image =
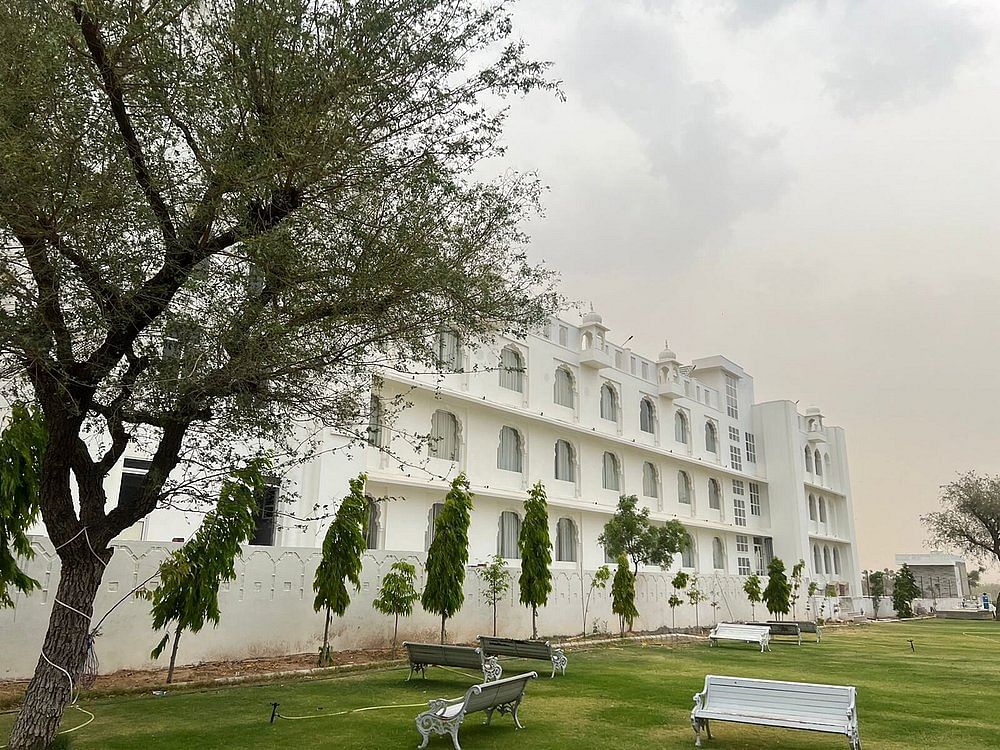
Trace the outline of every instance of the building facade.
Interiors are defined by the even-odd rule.
[[[348,478],[365,471],[370,502],[369,547],[379,550],[423,552],[429,547],[436,515],[452,478],[465,471],[475,493],[469,561],[479,564],[497,552],[518,566],[517,540],[527,488],[541,480],[548,492],[554,570],[586,574],[609,560],[597,540],[622,495],[635,495],[657,521],[680,520],[692,542],[674,566],[703,577],[763,573],[772,557],[782,557],[789,569],[800,559],[806,562],[806,578],[840,597],[860,596],[861,590],[844,431],[826,424],[818,408],[800,415],[791,401],[755,403],[753,379],[737,364],[719,355],[682,364],[668,347],[653,360],[611,342],[600,315],[590,312],[578,326],[554,317],[542,330],[522,340],[502,340],[489,347],[467,347],[450,331],[438,336],[439,372],[420,374],[381,372],[373,398],[367,446],[359,447],[332,432],[324,436],[330,449],[284,478],[266,501],[255,544],[318,548],[325,530],[322,521],[288,522],[280,497],[294,497],[288,516],[302,520],[346,493]],[[144,540],[183,540],[199,521],[174,510],[159,510],[124,536]],[[141,457],[131,457],[108,480],[132,492],[144,467]]]

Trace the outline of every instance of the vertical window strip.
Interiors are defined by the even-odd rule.
[[[744,484],[742,480],[733,480],[732,482],[734,513],[734,525],[746,527],[747,523],[746,510],[744,495]]]
[[[757,483],[752,482],[748,484],[749,494],[750,513],[754,516],[760,516],[761,512],[760,489]]]
[[[755,464],[757,460],[756,455],[755,434],[747,432],[745,435],[746,453],[747,462]]]
[[[738,391],[737,380],[733,375],[726,374],[725,378],[727,407],[727,415],[731,418],[737,419],[739,417],[738,400]]]

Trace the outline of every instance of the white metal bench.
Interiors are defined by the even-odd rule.
[[[527,681],[537,677],[535,671],[473,686],[471,686],[463,697],[455,700],[440,699],[429,701],[429,710],[415,717],[416,726],[423,739],[422,743],[418,748],[426,748],[432,733],[440,735],[451,734],[454,750],[461,750],[458,739],[459,728],[468,714],[483,711],[487,714],[484,724],[489,724],[495,710],[502,715],[511,713],[516,729],[523,729],[517,714],[519,705],[522,700]]]
[[[695,705],[690,716],[697,746],[701,748],[701,730],[705,730],[711,740],[710,721],[720,721],[788,728],[845,735],[849,739],[851,750],[862,750],[856,708],[856,689],[852,686],[845,686],[788,682],[711,675],[706,677],[703,691],[694,696]]]
[[[751,625],[731,623],[719,623],[710,632],[709,637],[711,645],[715,646],[719,640],[729,640],[747,643],[755,643],[759,645],[762,653],[769,648],[771,634],[770,627],[766,625]]]
[[[550,677],[554,678],[557,668],[564,676],[568,661],[562,649],[552,646],[548,641],[534,640],[524,640],[480,635],[479,639],[481,651],[487,656],[505,656],[526,659],[534,659],[546,661],[550,661],[552,665],[552,673]]]
[[[798,646],[802,644],[801,629],[797,622],[787,621],[769,621],[767,622],[762,622],[746,623],[746,624],[764,627],[768,627],[772,639],[786,636],[796,638]]]
[[[463,669],[476,669],[482,671],[485,681],[497,680],[502,676],[502,668],[496,656],[486,656],[481,649],[466,646],[403,642],[410,660],[410,673],[407,680],[411,679],[413,672],[420,672],[422,676],[426,677],[426,668],[433,665]]]

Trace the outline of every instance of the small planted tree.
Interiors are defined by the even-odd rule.
[[[914,616],[912,608],[912,601],[921,596],[921,592],[916,582],[913,572],[905,562],[895,576],[892,598],[893,606],[899,618],[909,618]]]
[[[755,621],[755,606],[763,601],[763,595],[760,577],[755,573],[750,574],[744,583],[743,589],[748,598],[749,603],[751,604],[752,617]]]
[[[404,561],[396,561],[383,578],[378,596],[373,603],[373,608],[380,613],[394,617],[394,627],[392,641],[392,656],[395,657],[398,632],[398,625],[400,616],[409,616],[412,612],[416,601],[419,597],[414,585],[416,571],[413,565]]]
[[[603,565],[596,570],[590,582],[583,606],[583,636],[586,637],[587,633],[587,617],[591,598],[595,590],[600,589],[605,589],[610,578],[610,570],[607,565]]]
[[[780,558],[774,557],[768,565],[768,582],[763,594],[763,599],[768,611],[777,619],[781,619],[789,613],[791,588],[785,573],[785,565]]]
[[[693,606],[696,618],[696,628],[700,628],[700,603],[707,598],[706,594],[699,587],[699,580],[697,576],[692,576],[689,585],[687,592],[687,596],[689,603]]]
[[[21,570],[17,563],[18,557],[29,561],[34,554],[27,531],[38,519],[42,464],[47,438],[41,413],[21,403],[12,406],[8,423],[0,436],[0,609],[15,605],[8,591],[10,586],[26,595],[39,587],[39,583]]]
[[[683,571],[678,571],[671,581],[673,591],[668,601],[671,610],[672,630],[676,630],[676,609],[684,602],[678,595],[678,591],[684,590],[688,584],[689,580],[688,574]]]
[[[640,563],[658,565],[665,570],[671,566],[674,554],[682,550],[687,543],[687,533],[682,524],[673,519],[660,526],[649,520],[649,508],[638,509],[638,498],[634,495],[620,497],[617,511],[605,527],[598,540],[608,554],[616,559],[623,554],[631,560],[633,572],[637,576]]]
[[[492,609],[493,635],[497,636],[497,603],[510,588],[512,580],[506,560],[499,554],[495,554],[487,564],[476,570],[477,575],[484,585],[482,593],[484,601]]]
[[[531,489],[524,503],[525,516],[522,524],[518,543],[521,553],[521,571],[519,579],[519,601],[532,609],[532,638],[537,638],[537,608],[546,604],[552,588],[551,578],[552,546],[549,534],[546,490],[541,482],[537,482]]]
[[[873,618],[877,620],[880,604],[885,594],[885,573],[882,571],[873,571],[869,577],[869,594],[873,608]]]
[[[803,579],[805,568],[805,561],[801,559],[793,566],[791,577],[791,589],[789,599],[793,619],[797,619],[796,604],[800,596],[800,591]]]
[[[617,567],[612,586],[612,611],[619,616],[620,636],[624,638],[626,627],[630,630],[639,614],[635,604],[635,574],[630,570],[628,561],[624,555],[619,555]]]
[[[421,597],[421,604],[426,611],[438,614],[441,618],[440,642],[445,643],[446,620],[459,611],[464,601],[464,589],[469,543],[468,533],[471,520],[472,500],[473,495],[469,490],[470,485],[463,472],[454,479],[435,524],[434,536],[428,552],[426,567],[427,581]]]
[[[325,536],[322,551],[322,558],[315,574],[313,586],[315,592],[314,607],[315,612],[325,610],[323,645],[321,649],[319,662],[321,666],[326,666],[330,660],[329,639],[329,629],[332,613],[342,617],[351,601],[347,583],[351,584],[356,591],[360,591],[360,576],[362,568],[362,556],[366,547],[365,532],[368,516],[368,504],[364,495],[365,475],[349,480],[350,492],[342,501]]]
[[[818,584],[814,581],[810,581],[807,592],[807,596],[809,597],[810,604],[813,614],[814,621],[818,620],[819,614],[816,608],[816,603],[815,598],[819,592],[820,589]]]
[[[235,580],[235,558],[241,554],[241,546],[251,538],[255,530],[255,499],[265,490],[265,475],[270,463],[263,459],[254,459],[245,468],[236,470],[224,484],[215,510],[207,513],[201,525],[189,541],[169,555],[159,567],[159,586],[143,595],[152,601],[153,630],[161,630],[173,625],[173,640],[166,683],[172,683],[181,634],[185,631],[199,632],[207,621],[217,625],[220,619],[218,592],[221,582]],[[151,658],[158,659],[171,639],[168,631],[151,652]]]

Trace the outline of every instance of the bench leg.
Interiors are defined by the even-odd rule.
[[[693,717],[691,720],[693,730],[695,734],[696,740],[695,747],[702,747],[701,738],[701,721]]]
[[[518,708],[520,704],[521,700],[520,698],[513,703],[511,711],[515,726],[516,729],[524,729],[523,725],[520,723],[518,715]]]
[[[461,748],[458,739],[458,733],[460,725],[458,722],[454,722],[449,728],[452,739],[454,750],[461,750]]]

